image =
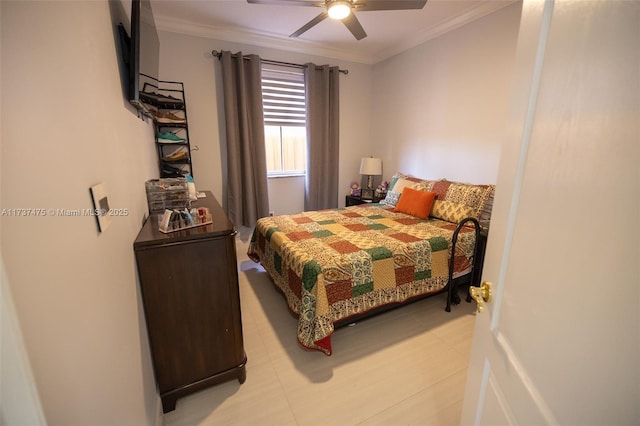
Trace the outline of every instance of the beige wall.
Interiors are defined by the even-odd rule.
[[[369,144],[371,89],[371,66],[260,47],[227,42],[200,37],[160,31],[161,57],[160,78],[164,80],[177,80],[185,82],[185,87],[191,144],[200,147],[193,154],[194,178],[199,189],[211,189],[215,196],[226,206],[226,187],[223,168],[224,150],[224,117],[219,60],[211,55],[212,50],[222,50],[241,51],[246,54],[253,53],[267,59],[303,64],[307,62],[336,65],[349,70],[348,75],[340,75],[340,136],[339,185],[342,190],[338,198],[339,203],[344,203],[344,193],[348,191],[350,181],[356,179],[363,148]],[[293,208],[279,203],[275,197],[270,210],[284,211]],[[298,187],[298,179],[290,179],[291,194],[295,194]],[[273,187],[282,188],[286,181],[282,180]],[[305,194],[299,193],[301,206]]]
[[[51,425],[142,425],[155,423],[158,402],[139,297],[132,244],[140,228],[147,207],[143,182],[157,173],[152,127],[137,117],[123,97],[116,55],[115,40],[108,2],[2,2],[1,31],[2,74],[1,79],[1,208],[83,209],[92,207],[89,187],[102,181],[107,185],[111,208],[129,209],[128,216],[116,217],[106,232],[99,235],[94,217],[31,216],[27,217],[1,216],[1,250],[5,271],[30,364],[47,422]]]
[[[291,214],[295,214],[304,211],[304,199],[303,195],[305,190],[305,176],[297,176],[293,177],[287,177],[269,178],[268,183],[270,210],[274,215]]]
[[[397,170],[420,177],[435,179],[444,178],[481,184],[495,183],[504,129],[504,117],[508,103],[521,5],[515,4],[375,65],[373,69],[372,126],[372,154],[383,159],[384,175],[388,180]]]

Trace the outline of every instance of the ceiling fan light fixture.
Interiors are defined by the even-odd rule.
[[[328,7],[327,12],[330,18],[337,20],[341,20],[349,16],[351,12],[351,4],[347,1],[342,0],[338,0],[331,3]]]

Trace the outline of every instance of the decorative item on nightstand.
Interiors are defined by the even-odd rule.
[[[384,181],[376,188],[374,196],[377,198],[385,198],[388,191],[389,183],[388,181]]]
[[[382,160],[379,158],[368,157],[364,157],[361,161],[360,170],[360,175],[367,175],[367,187],[361,189],[361,197],[364,199],[373,199],[374,194],[373,185],[373,176],[377,176],[382,175]]]
[[[361,189],[359,184],[357,182],[353,181],[352,180],[350,187],[350,194],[351,196],[360,197],[361,193]]]

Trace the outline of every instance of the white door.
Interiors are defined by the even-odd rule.
[[[483,278],[493,284],[493,298],[477,317],[462,418],[462,424],[524,424],[599,425],[640,424],[640,95],[640,1],[559,0],[555,1],[524,1],[514,76],[514,93],[506,130]]]

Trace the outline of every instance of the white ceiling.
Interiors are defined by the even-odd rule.
[[[321,22],[298,38],[288,38],[290,34],[322,12],[323,8],[250,4],[243,0],[151,0],[152,7],[157,27],[161,30],[280,49],[369,64],[378,62],[509,5],[518,0],[429,0],[422,10],[355,12],[368,36],[358,42],[341,22],[328,19]]]

